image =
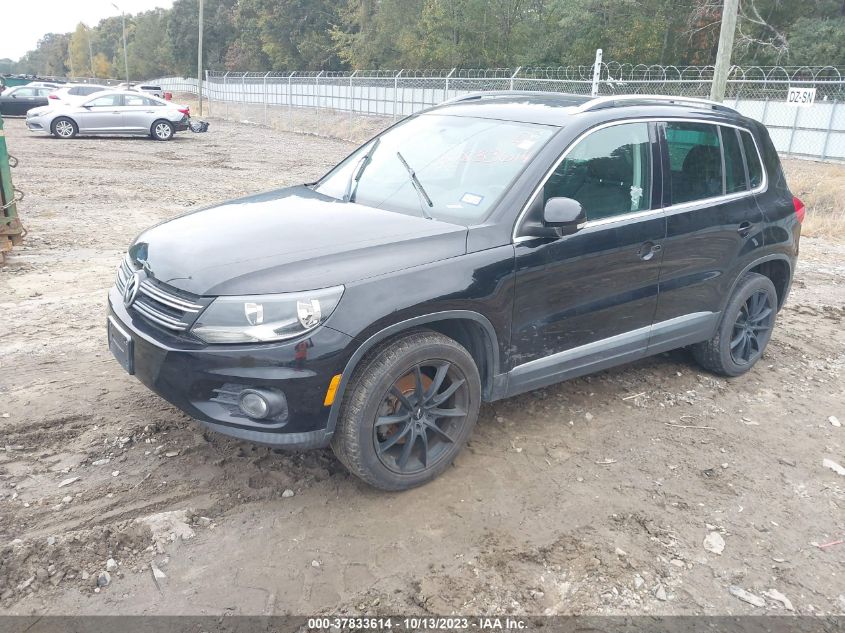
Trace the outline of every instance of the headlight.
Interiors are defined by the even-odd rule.
[[[319,326],[329,317],[339,302],[344,290],[343,285],[320,290],[285,294],[230,297],[226,296],[218,297],[204,310],[191,330],[194,335],[208,343],[246,343],[279,341],[297,337]]]

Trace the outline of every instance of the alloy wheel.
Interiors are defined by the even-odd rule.
[[[165,140],[169,138],[171,134],[170,126],[164,123],[158,123],[155,128],[155,133],[158,138]]]
[[[444,360],[436,360],[417,364],[395,382],[386,393],[377,413],[373,429],[373,439],[378,459],[390,470],[403,474],[413,474],[431,467],[451,451],[467,418],[469,394],[466,378],[456,365]]]
[[[749,296],[743,304],[740,309],[733,327],[732,338],[730,344],[730,351],[733,361],[739,365],[745,365],[754,362],[761,354],[769,333],[773,326],[774,311],[769,294],[763,290],[758,290]]]
[[[55,125],[55,130],[57,135],[64,138],[70,138],[73,134],[73,125],[70,121],[64,120],[59,120]]]

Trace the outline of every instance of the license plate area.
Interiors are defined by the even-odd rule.
[[[133,341],[131,337],[116,321],[113,317],[109,316],[107,325],[108,333],[108,340],[109,348],[116,359],[129,374],[134,374],[134,356]]]

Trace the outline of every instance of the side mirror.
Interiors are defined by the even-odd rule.
[[[564,227],[572,225],[576,225],[585,221],[586,217],[580,203],[574,199],[562,197],[555,197],[547,200],[544,207],[543,216],[543,224],[547,226],[558,227]]]
[[[532,237],[556,239],[577,232],[580,224],[586,221],[586,217],[580,203],[574,199],[562,197],[555,197],[547,200],[541,211],[542,198],[538,196],[533,203],[529,216],[536,219],[529,220],[522,227],[523,235]]]
[[[580,203],[574,199],[562,197],[555,197],[547,200],[543,210],[543,226],[556,229],[558,235],[562,236],[574,233],[578,230],[578,225],[586,221],[586,216]]]

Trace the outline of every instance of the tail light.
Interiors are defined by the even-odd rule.
[[[183,114],[186,115],[190,116],[190,108],[188,107],[184,108],[179,108],[178,111]]]
[[[49,94],[48,97],[48,99],[59,100],[59,97],[55,94]]]
[[[799,223],[803,223],[806,213],[805,206],[801,200],[793,195],[793,204],[795,213]]]

